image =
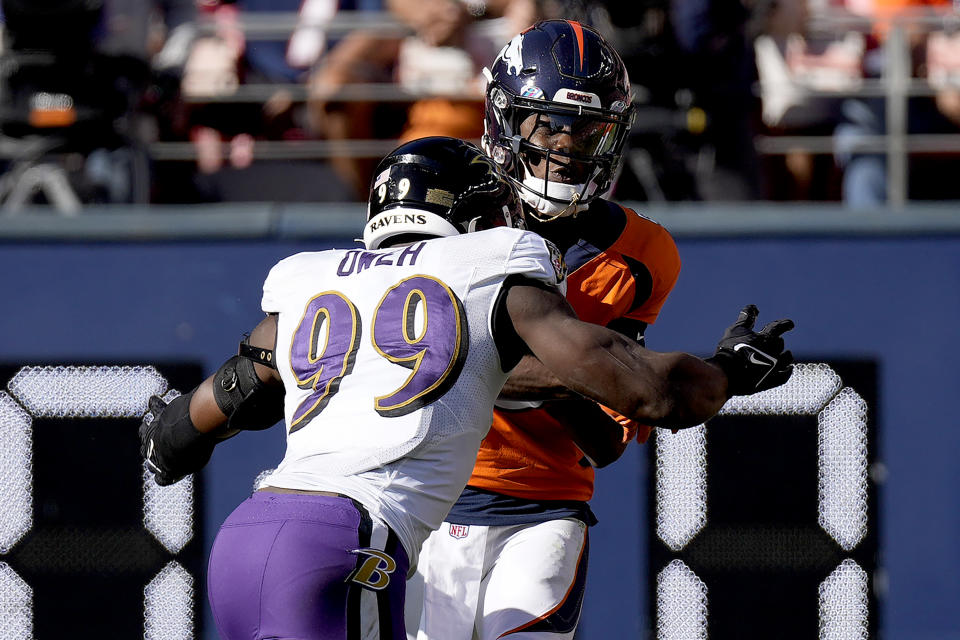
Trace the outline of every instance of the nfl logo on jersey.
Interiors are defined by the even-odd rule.
[[[461,539],[467,537],[469,530],[469,525],[457,524],[449,524],[449,535],[454,538]]]

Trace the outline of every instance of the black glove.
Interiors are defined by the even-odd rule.
[[[183,395],[171,389],[162,397],[154,395],[150,397],[148,403],[149,411],[144,414],[139,431],[141,444],[140,451],[159,486],[165,486],[175,483],[187,475],[201,470],[209,460],[218,440],[215,436],[197,431],[189,417],[189,404],[194,392]]]
[[[770,389],[785,383],[793,373],[793,357],[791,351],[784,351],[784,341],[781,335],[795,327],[792,320],[782,319],[771,322],[758,332],[752,330],[758,314],[758,308],[751,304],[742,309],[736,322],[725,330],[714,355],[706,360],[720,366],[728,376],[728,395],[747,395]]]

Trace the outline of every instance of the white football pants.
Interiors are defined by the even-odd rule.
[[[406,627],[408,640],[493,640],[503,637],[513,640],[572,640],[581,611],[587,559],[587,526],[579,520],[569,518],[541,523],[505,526],[461,525],[445,523],[426,540],[421,551],[417,572],[407,583]]]

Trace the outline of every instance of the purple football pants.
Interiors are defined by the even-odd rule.
[[[372,520],[360,504],[346,497],[258,492],[238,506],[221,527],[211,551],[208,570],[208,595],[221,640],[404,640],[403,609],[408,558],[397,537],[388,528]]]

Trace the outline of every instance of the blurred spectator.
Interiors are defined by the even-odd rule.
[[[339,100],[335,97],[345,86],[357,84],[390,83],[393,77],[393,67],[399,52],[399,39],[392,35],[385,35],[375,30],[361,29],[349,33],[320,61],[308,80],[308,120],[311,133],[323,139],[332,141],[365,140],[380,138],[397,138],[405,113],[401,105],[385,100]],[[349,199],[355,200],[362,199],[369,188],[369,176],[379,159],[372,157],[354,157],[340,155],[331,159],[331,163],[339,178],[349,191]]]
[[[201,101],[199,106],[194,105],[188,111],[187,124],[190,139],[195,145],[197,156],[197,168],[201,176],[215,174],[223,168],[225,161],[223,150],[224,136],[230,141],[229,165],[241,169],[249,167],[252,161],[252,137],[250,132],[259,133],[262,110],[261,105],[214,102],[219,98],[231,96],[236,93],[241,83],[242,63],[247,44],[239,19],[238,5],[207,2],[202,8],[203,17],[214,24],[213,32],[200,37],[195,44],[185,67],[181,87],[184,96]],[[225,198],[225,194],[210,195],[210,199]],[[211,103],[203,104],[202,99],[212,99]]]
[[[76,210],[81,202],[146,202],[149,197],[149,171],[144,145],[155,136],[159,112],[170,102],[177,77],[191,40],[192,4],[189,0],[151,4],[120,0],[62,0],[44,3],[27,0],[3,0],[5,44],[4,64],[0,66],[0,129],[7,138],[21,141],[10,145],[0,195],[8,209],[36,202],[48,202],[66,210]]]
[[[908,99],[907,132],[913,134],[928,134],[956,132],[960,119],[960,91],[950,80],[960,69],[960,52],[954,36],[939,32],[935,18],[948,16],[952,8],[952,0],[858,0],[851,8],[874,21],[874,34],[877,46],[868,50],[865,57],[864,69],[868,77],[884,77],[891,71],[885,68],[887,58],[885,50],[894,20],[903,27],[910,58],[907,63],[911,77],[927,76],[929,84],[934,90],[934,97],[915,96]],[[860,152],[857,146],[866,137],[886,134],[886,104],[883,97],[845,100],[842,109],[842,122],[836,129],[835,142],[837,160],[843,169],[843,201],[853,207],[866,208],[884,205],[887,200],[887,159],[884,154]],[[955,154],[950,165],[937,158],[927,166],[923,157],[911,157],[911,197],[915,199],[936,198],[954,198],[960,195],[953,177],[957,168]]]
[[[164,72],[169,71],[178,76],[185,62],[196,33],[196,7],[193,0],[155,0],[151,2],[140,0],[104,0],[104,15],[98,35],[98,50],[109,55],[126,55],[150,61],[152,68]]]
[[[862,61],[865,49],[865,36],[856,31],[825,34],[808,32],[809,0],[783,0],[769,5],[768,10],[756,15],[758,34],[754,42],[762,106],[762,121],[772,135],[830,135],[838,124],[843,96],[859,89],[863,83]],[[783,155],[765,158],[764,166],[769,198],[794,200],[833,199],[838,198],[837,173],[832,158],[796,148]]]
[[[687,77],[695,102],[705,112],[709,123],[704,136],[714,151],[713,170],[698,177],[699,194],[706,200],[754,200],[759,193],[757,156],[753,144],[755,131],[754,120],[758,105],[753,93],[756,71],[751,42],[746,31],[752,17],[750,7],[741,0],[677,0],[671,3],[672,19],[680,48],[688,55]]]
[[[515,35],[536,21],[537,14],[534,0],[470,0],[466,1],[434,0],[388,0],[388,6],[400,20],[414,29],[414,34],[401,42],[396,79],[401,87],[415,93],[435,94],[412,104],[402,137],[404,141],[432,135],[443,135],[477,140],[483,133],[483,99],[485,83],[480,71],[491,63],[501,48]],[[460,95],[464,99],[451,99]]]
[[[239,0],[234,3],[205,0],[202,7],[203,16],[215,28],[198,41],[187,64],[183,84],[184,93],[192,98],[185,129],[197,152],[196,198],[212,201],[253,200],[296,201],[350,200],[354,191],[331,168],[331,162],[320,160],[255,160],[258,141],[295,141],[307,139],[310,135],[305,104],[295,99],[292,85],[305,85],[313,68],[324,61],[337,40],[327,36],[326,26],[340,10],[375,10],[380,8],[379,0],[339,1],[331,0]],[[256,25],[256,16],[296,14],[299,22],[291,33],[278,38],[246,38],[242,24],[244,20]],[[262,102],[232,101],[222,98],[235,94],[242,85],[273,87],[273,93]]]
[[[927,79],[930,85],[936,92],[935,96],[937,109],[956,126],[960,127],[960,33],[956,32],[950,33],[940,31],[930,34],[927,42],[926,57],[925,62]]]
[[[671,21],[670,0],[642,0],[631,3],[596,0],[544,0],[541,10],[544,18],[573,19],[596,28],[618,52],[626,65],[634,90],[635,117],[622,169],[614,188],[616,199],[667,201],[699,199],[696,181],[697,158],[701,151],[701,134],[706,123],[703,111],[694,104],[684,68],[685,55],[679,48]]]
[[[859,89],[862,84],[862,62],[865,45],[864,34],[854,31],[827,36],[809,34],[806,28],[809,16],[808,0],[783,0],[772,4],[769,12],[763,17],[759,35],[754,40],[761,91],[763,122],[770,127],[788,129],[799,129],[826,121],[835,120],[838,110],[837,98],[813,96],[807,90],[844,92]]]
[[[637,110],[624,168],[614,190],[618,198],[657,200],[741,200],[754,198],[758,195],[757,160],[753,146],[754,120],[759,105],[753,94],[754,64],[747,33],[754,4],[735,0],[643,0],[627,3],[610,0],[542,0],[543,17],[576,19],[594,27],[612,43],[623,58],[631,78]]]
[[[366,31],[352,33],[333,50],[311,78],[311,121],[316,132],[328,139],[368,139],[372,137],[398,137],[409,140],[430,135],[444,135],[477,140],[483,133],[483,80],[480,72],[511,37],[534,22],[537,17],[534,0],[387,0],[387,7],[398,20],[414,32],[409,36],[399,37]],[[384,113],[383,104],[353,102],[348,104],[330,100],[342,86],[359,82],[395,82],[402,91],[427,95],[405,109]],[[341,175],[353,184],[359,199],[366,193],[375,158],[338,158],[337,168]]]

